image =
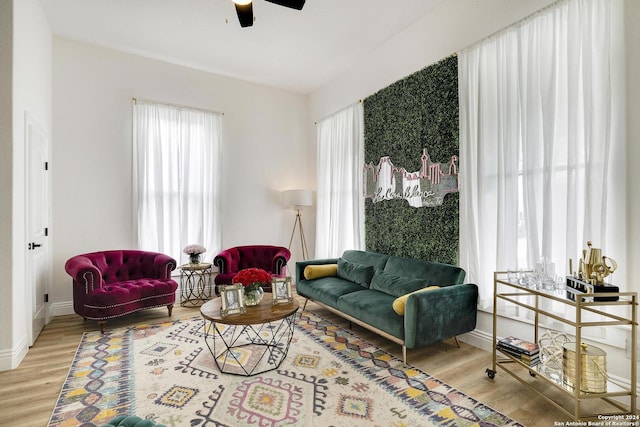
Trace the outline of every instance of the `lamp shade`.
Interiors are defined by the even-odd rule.
[[[312,206],[312,190],[299,190],[289,190],[283,191],[283,204],[297,209],[306,206]]]

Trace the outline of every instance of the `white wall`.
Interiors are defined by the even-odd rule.
[[[0,0],[0,195],[3,199],[0,205],[0,256],[0,271],[5,272],[4,280],[0,282],[0,291],[4,297],[0,299],[0,325],[12,325],[13,307],[12,303],[13,293],[13,284],[12,263],[13,259],[12,246],[12,205],[13,141],[13,113],[12,109],[13,89],[12,80],[13,33],[13,0]],[[8,369],[12,367],[13,349],[13,334],[11,329],[3,328],[0,332],[0,360],[4,361],[0,369]]]
[[[314,161],[308,144],[306,97],[288,92],[59,38],[54,38],[53,80],[54,84],[53,197],[54,280],[52,294],[55,314],[70,313],[72,297],[71,278],[64,272],[64,262],[73,255],[101,249],[134,248],[132,197],[132,97],[161,101],[223,112],[222,248],[242,244],[271,244],[287,246],[294,218],[293,212],[282,207],[280,192],[286,189],[309,186],[315,181],[306,164]],[[214,256],[215,248],[209,248],[208,260]]]
[[[52,41],[50,28],[40,3],[36,0],[3,1],[1,7],[3,27],[0,34],[2,40],[13,41],[12,57],[2,57],[3,65],[7,59],[13,70],[9,74],[11,92],[7,98],[11,103],[11,113],[5,115],[11,119],[11,123],[2,123],[11,129],[11,142],[2,141],[2,156],[7,164],[2,164],[2,185],[0,193],[3,200],[0,214],[3,239],[0,248],[0,256],[11,264],[2,270],[6,273],[6,280],[0,281],[0,292],[4,295],[0,303],[0,324],[11,326],[3,328],[0,337],[0,370],[16,367],[27,352],[31,313],[29,295],[26,291],[26,254],[25,169],[25,112],[38,123],[47,134],[51,134],[51,113],[52,87],[51,83]],[[4,23],[12,20],[12,29],[5,33]],[[3,95],[7,85],[3,78]],[[7,54],[3,47],[1,55]],[[9,3],[13,3],[13,12]],[[6,107],[3,103],[3,113]]]

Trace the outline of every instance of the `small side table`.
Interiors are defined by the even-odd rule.
[[[181,306],[199,306],[211,299],[212,289],[212,263],[200,263],[198,264],[185,264],[180,266],[180,281],[181,293],[180,302]]]

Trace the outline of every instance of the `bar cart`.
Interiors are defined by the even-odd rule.
[[[609,415],[629,415],[636,418],[636,358],[637,292],[597,293],[575,293],[571,288],[566,294],[534,288],[511,281],[506,272],[494,272],[494,279],[492,367],[485,370],[489,378],[494,379],[499,368],[538,394],[547,401],[577,421],[605,414],[584,414],[582,406],[587,400],[600,399],[612,408]],[[585,349],[580,345],[574,345],[574,353],[563,354],[563,364],[570,365],[572,370],[567,373],[562,371],[557,375],[549,375],[543,364],[531,364],[509,351],[498,345],[497,329],[499,318],[497,311],[499,301],[509,302],[525,310],[529,310],[533,316],[534,342],[538,343],[540,332],[549,329],[541,324],[541,316],[569,326],[569,335],[575,338],[575,343],[583,343],[583,328],[621,326],[629,328],[631,333],[630,368],[629,386],[612,382],[605,374],[606,392],[592,392],[582,386],[586,379],[584,371]],[[547,395],[542,387],[533,387],[538,380],[552,385],[551,389],[559,389],[565,395],[569,397],[563,405]],[[571,316],[560,315],[551,311],[546,307],[553,301],[569,307],[565,312],[572,312]],[[526,372],[535,379],[526,379]],[[623,307],[615,309],[607,308],[613,306]],[[629,399],[629,405],[622,401]]]

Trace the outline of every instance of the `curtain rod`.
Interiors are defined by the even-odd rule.
[[[565,4],[569,3],[572,0],[556,0],[550,4],[536,11],[535,11],[516,22],[496,31],[485,37],[465,47],[461,51],[465,52],[486,42],[494,39],[508,32],[516,30],[532,20],[546,13],[555,8],[561,7]]]
[[[188,109],[209,113],[224,115],[224,113],[216,111],[184,105],[165,102],[141,98],[132,97],[133,104],[135,104],[139,101],[148,103],[152,103],[167,106],[179,108]]]
[[[322,121],[348,108],[354,104],[350,104],[338,110],[333,113],[331,113],[314,122],[314,125],[317,125],[319,121]],[[363,102],[363,100],[362,99],[358,99],[356,103],[357,104],[362,104]]]

